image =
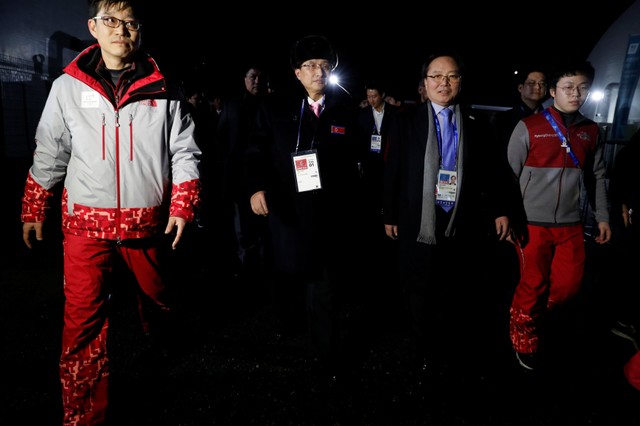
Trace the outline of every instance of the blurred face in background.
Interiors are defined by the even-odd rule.
[[[266,85],[262,77],[262,73],[259,69],[255,68],[250,68],[247,72],[244,79],[246,90],[253,95],[257,95],[265,91]]]
[[[528,105],[533,104],[541,104],[547,93],[547,86],[545,73],[540,72],[530,72],[523,84],[519,85],[518,89],[521,95],[521,99]]]
[[[384,102],[384,94],[379,93],[379,91],[375,89],[367,89],[366,93],[367,97],[367,103],[376,110],[380,110],[383,106]]]

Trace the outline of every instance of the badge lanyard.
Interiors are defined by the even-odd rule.
[[[559,137],[561,141],[561,147],[566,149],[566,151],[570,156],[574,163],[576,167],[580,169],[580,165],[579,161],[574,153],[571,149],[568,139],[563,135],[558,126],[556,122],[547,109],[543,113]]]
[[[302,121],[305,107],[306,100],[303,99],[301,107],[297,138],[296,147],[295,152],[291,153],[292,162],[296,179],[296,187],[298,192],[306,192],[306,191],[322,189],[317,151],[313,148],[315,136],[311,143],[311,149],[304,151],[298,151],[299,147]]]
[[[379,153],[381,152],[381,148],[382,142],[380,131],[379,131],[375,122],[375,117],[374,119],[374,123],[371,136],[370,139],[370,151],[375,153]]]
[[[437,204],[443,207],[447,212],[451,210],[456,202],[457,196],[457,144],[458,136],[457,125],[453,122],[454,152],[454,170],[446,170],[443,164],[443,144],[442,131],[438,117],[434,110],[433,112],[437,138],[440,152],[440,167],[438,173],[438,180],[436,184],[436,200]]]

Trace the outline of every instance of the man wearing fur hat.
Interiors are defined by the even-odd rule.
[[[331,43],[324,36],[310,35],[298,40],[292,48],[290,61],[297,82],[288,90],[280,90],[265,100],[258,113],[256,131],[251,138],[246,157],[247,180],[252,210],[255,214],[266,216],[269,224],[269,246],[275,277],[274,302],[287,326],[306,323],[311,357],[334,378],[336,371],[339,350],[341,345],[338,337],[345,334],[339,326],[338,302],[353,282],[354,258],[357,254],[354,244],[358,242],[358,232],[356,219],[359,175],[356,130],[357,105],[339,85],[329,85],[329,78],[338,63],[338,57]]]

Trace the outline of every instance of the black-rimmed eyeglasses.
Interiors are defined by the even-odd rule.
[[[102,20],[103,24],[108,27],[113,28],[118,28],[121,24],[124,25],[127,30],[132,31],[138,31],[141,27],[141,22],[134,20],[127,21],[119,19],[114,17],[108,16],[96,16],[91,19],[97,20],[98,19]]]

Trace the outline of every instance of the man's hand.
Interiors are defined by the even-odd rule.
[[[631,225],[633,224],[632,213],[633,213],[633,209],[629,208],[626,204],[623,203],[621,207],[622,209],[622,215],[625,228],[627,228]]]
[[[23,240],[28,248],[32,250],[32,245],[30,239],[30,235],[32,231],[35,231],[35,236],[37,241],[43,241],[43,222],[24,222],[23,225]]]
[[[186,226],[186,220],[180,217],[171,216],[169,218],[167,226],[165,230],[165,234],[170,234],[176,227],[176,235],[172,243],[172,249],[175,250],[180,240],[184,230]]]
[[[394,240],[397,240],[398,236],[398,226],[396,225],[385,224],[385,232],[388,237]]]
[[[499,240],[502,241],[508,238],[511,234],[511,230],[508,216],[502,216],[495,219],[496,234]]]
[[[269,212],[266,199],[266,191],[258,191],[251,196],[250,201],[251,206],[252,210],[255,214],[263,216],[267,216]]]
[[[594,241],[599,244],[604,244],[609,242],[611,238],[611,230],[610,226],[608,222],[600,222],[599,221],[598,226],[599,231],[598,236],[595,237]]]

